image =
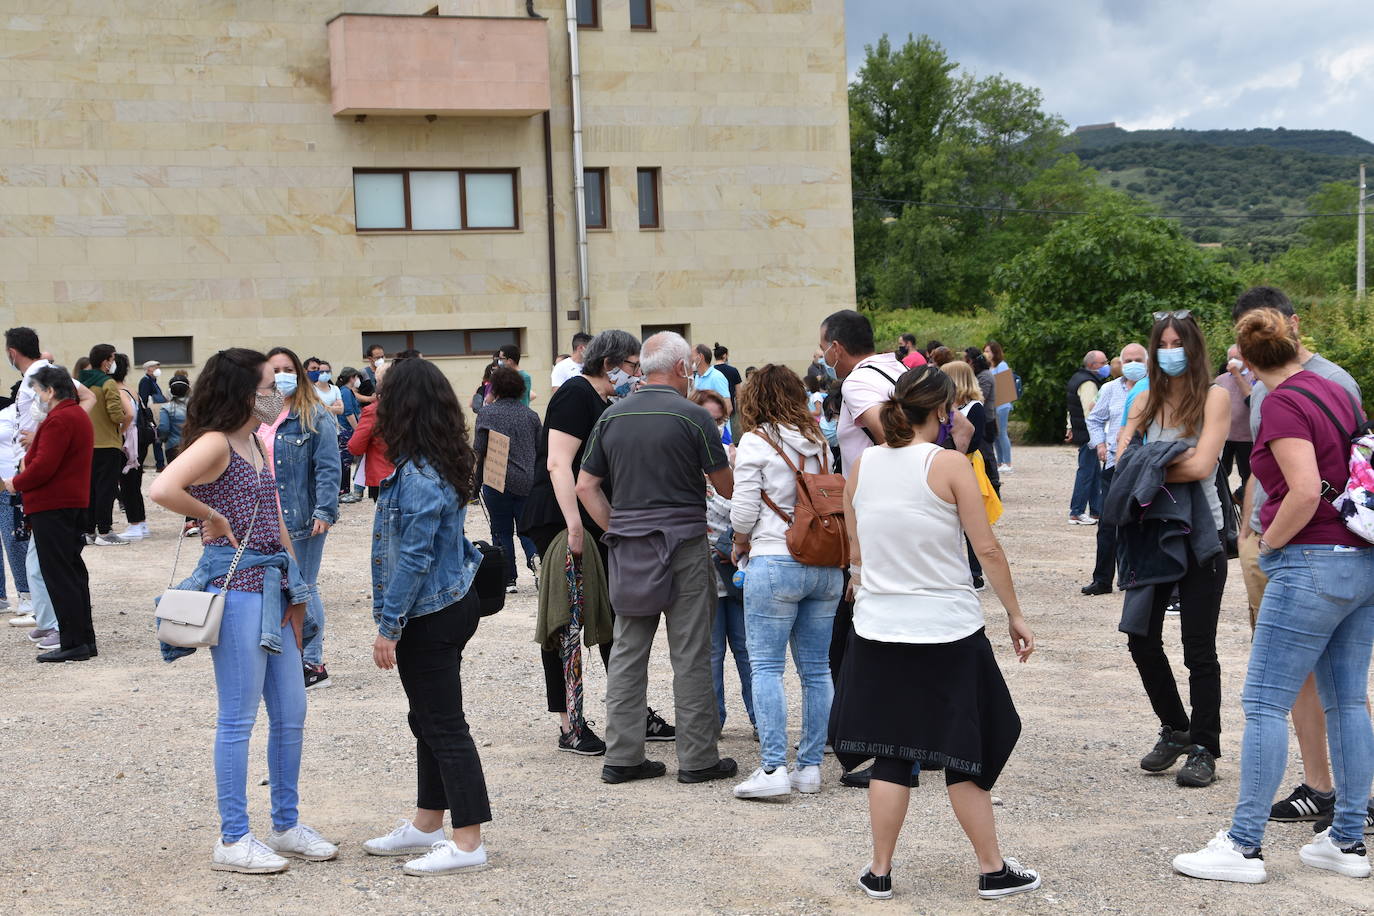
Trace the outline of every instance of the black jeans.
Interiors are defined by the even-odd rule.
[[[847,594],[850,577],[848,569],[842,569],[842,596],[838,604],[832,627],[832,634],[829,652],[830,669],[833,685],[838,687],[841,670],[852,630],[853,612],[853,604],[843,596]]]
[[[1099,521],[1096,534],[1096,558],[1092,579],[1093,583],[1104,585],[1110,588],[1115,580],[1117,539],[1117,527],[1109,524],[1104,519]],[[1100,505],[1106,506],[1107,497],[1115,470],[1115,466],[1101,471],[1101,488]]]
[[[567,712],[567,693],[561,651],[541,648],[541,663],[545,680],[547,707],[549,712],[562,714]],[[550,526],[543,526],[529,530],[528,539],[533,542],[539,556],[544,559],[551,541],[564,529]],[[603,569],[608,569],[608,548],[588,531],[584,538],[584,548],[588,541],[594,543],[602,559]],[[541,567],[541,575],[564,575],[566,557],[563,560],[548,568]],[[599,646],[604,669],[608,670],[613,640]],[[516,520],[518,526],[519,517],[517,513]]]
[[[81,530],[82,520],[86,510],[77,507],[36,512],[28,514],[41,571],[58,620],[62,650],[95,644],[87,569],[82,558],[84,543]]]
[[[146,511],[141,491],[143,472],[141,466],[122,472],[119,478],[119,493],[129,525],[139,524],[146,521]]]
[[[417,743],[417,807],[428,810],[449,810],[454,829],[491,821],[491,810],[480,759],[463,711],[461,677],[462,651],[477,630],[480,606],[475,592],[470,591],[461,600],[439,611],[408,621],[396,648],[398,673],[409,703],[408,721]]]
[[[119,487],[119,478],[127,457],[122,449],[110,448],[96,448],[93,453],[90,498],[85,517],[85,532],[92,535],[109,533],[112,525],[113,506]]]
[[[144,439],[139,444],[138,453],[140,470],[144,467],[149,446],[153,449],[156,470],[161,471],[172,458],[172,456],[164,454],[164,446],[160,439],[155,436],[150,440]]]
[[[1220,733],[1221,673],[1216,648],[1216,637],[1221,600],[1227,576],[1227,561],[1223,552],[1206,565],[1199,565],[1190,550],[1187,570],[1177,584],[1180,606],[1180,625],[1185,664],[1189,673],[1191,718],[1184,707],[1162,641],[1162,627],[1172,590],[1167,584],[1156,586],[1147,636],[1128,635],[1128,646],[1154,711],[1162,724],[1176,730],[1190,732],[1192,744],[1201,745],[1216,756],[1220,756]]]
[[[1240,488],[1244,488],[1251,474],[1250,459],[1254,444],[1250,441],[1226,440],[1220,459],[1225,478],[1229,481],[1233,466],[1239,471],[1240,479]]]

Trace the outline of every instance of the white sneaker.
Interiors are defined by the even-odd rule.
[[[1369,877],[1371,870],[1364,844],[1359,842],[1349,851],[1343,850],[1330,839],[1330,828],[1320,833],[1309,843],[1300,849],[1300,858],[1303,863],[1312,867],[1333,871],[1349,877],[1361,878]]]
[[[1180,854],[1173,859],[1173,868],[1179,873],[1196,878],[1244,883],[1264,883],[1267,879],[1267,874],[1263,860],[1258,854],[1251,858],[1246,857],[1230,838],[1226,830],[1221,830],[1203,849],[1193,853]]]
[[[310,861],[326,861],[334,859],[338,854],[338,847],[325,839],[315,830],[307,826],[300,824],[283,832],[273,830],[265,841],[266,845],[281,856],[298,858]]]
[[[999,474],[1006,474],[1013,473],[1013,469],[1012,465],[1008,464],[999,464],[998,467]]]
[[[104,534],[98,534],[91,543],[96,546],[124,546],[129,544],[130,542],[112,532]]]
[[[28,627],[33,628],[36,624],[36,617],[31,613],[22,613],[21,615],[8,620],[9,626],[16,627]]]
[[[446,838],[442,827],[432,832],[423,832],[414,827],[411,821],[402,819],[393,831],[385,836],[367,840],[362,844],[365,852],[375,856],[391,856],[410,855],[427,853],[438,843],[444,842]]]
[[[22,614],[31,613],[35,610],[29,593],[19,593],[19,605],[15,608],[16,612]]]
[[[822,779],[820,766],[814,765],[794,769],[789,776],[792,788],[799,792],[807,794],[813,794],[821,792]]]
[[[127,529],[118,535],[121,539],[128,540],[141,540],[149,537],[149,530],[146,522],[131,524]]]
[[[786,766],[779,766],[770,774],[761,767],[755,770],[749,778],[734,788],[734,795],[741,799],[772,797],[790,795],[793,787]]]
[[[247,833],[235,843],[227,845],[221,840],[217,843],[213,853],[211,869],[217,871],[227,871],[248,874],[262,874],[283,872],[289,868],[289,863],[251,833]]]
[[[402,870],[405,874],[415,876],[434,876],[450,874],[464,870],[484,867],[487,863],[487,856],[483,843],[471,852],[462,851],[452,841],[442,840],[434,844],[428,854],[405,863]]]

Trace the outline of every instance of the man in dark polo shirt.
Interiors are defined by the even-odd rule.
[[[735,761],[718,754],[719,723],[710,665],[712,611],[716,595],[706,536],[704,473],[723,497],[733,494],[733,476],[714,421],[705,409],[686,399],[693,351],[680,335],[663,331],[645,340],[639,359],[645,383],[632,395],[606,409],[588,438],[576,487],[578,497],[596,523],[608,533],[610,597],[616,611],[615,640],[607,675],[607,751],[601,779],[611,784],[664,775],[665,763],[646,760],[644,723],[649,657],[661,614],[666,618],[674,685],[679,783],[695,783],[730,777],[738,771]],[[607,501],[602,482],[609,482],[614,503]]]

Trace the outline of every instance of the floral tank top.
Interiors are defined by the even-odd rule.
[[[271,554],[284,549],[280,542],[280,526],[278,522],[275,479],[266,461],[261,472],[255,472],[251,464],[232,448],[229,463],[223,474],[212,483],[191,485],[187,491],[226,518],[237,540],[242,543],[251,523],[254,530],[246,545],[248,549]],[[258,592],[263,591],[265,568],[257,567],[237,570],[230,585],[233,591]],[[228,537],[203,539],[203,546],[229,546]],[[225,576],[212,581],[212,585],[223,588]],[[253,521],[255,506],[258,506],[256,521]]]

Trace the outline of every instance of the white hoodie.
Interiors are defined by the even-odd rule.
[[[828,471],[829,449],[805,437],[794,427],[769,425],[743,435],[738,443],[734,471],[734,492],[731,503],[731,524],[736,533],[746,533],[750,535],[751,555],[790,555],[785,541],[788,524],[761,499],[761,488],[779,509],[790,516],[794,508],[796,484],[795,475],[773,447],[758,434],[763,433],[775,442],[779,442],[787,456],[798,468],[809,473]]]

